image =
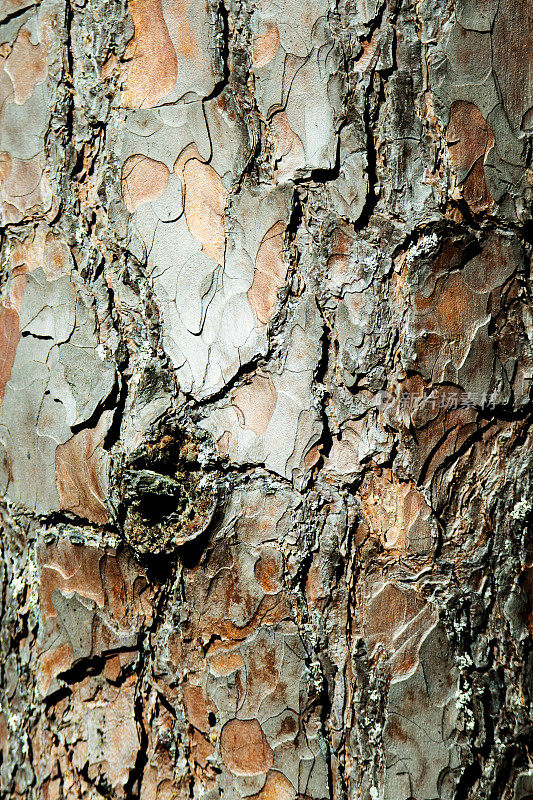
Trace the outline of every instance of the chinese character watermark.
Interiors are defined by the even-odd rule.
[[[383,390],[377,393],[374,397],[375,404],[380,411],[396,409],[412,412],[422,408],[431,411],[442,409],[447,411],[460,409],[475,408],[483,410],[488,409],[492,410],[496,408],[497,403],[494,397],[485,392],[447,391],[442,392],[426,391],[422,394],[404,391],[397,396]]]

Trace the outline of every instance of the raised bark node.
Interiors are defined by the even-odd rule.
[[[198,445],[191,440],[177,439],[167,435],[158,443],[145,445],[131,459],[121,478],[121,492],[124,515],[124,535],[129,545],[140,554],[156,554],[178,548],[200,536],[207,528],[213,518],[217,504],[218,494],[216,484],[203,473],[197,460]]]

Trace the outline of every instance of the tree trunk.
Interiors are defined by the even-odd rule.
[[[193,800],[524,800],[532,797],[533,557],[530,436],[533,323],[530,302],[533,97],[532,4],[524,0],[350,0],[271,3],[266,0],[81,0],[0,0],[1,172],[0,434],[2,510],[0,790],[1,798]]]

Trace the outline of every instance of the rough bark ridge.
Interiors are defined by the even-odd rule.
[[[0,797],[39,800],[83,798],[310,800],[524,800],[533,796],[532,723],[533,540],[530,529],[532,325],[530,300],[533,5],[527,0],[303,0],[206,0],[41,0],[0,0],[0,190],[1,196],[0,429],[2,509]]]

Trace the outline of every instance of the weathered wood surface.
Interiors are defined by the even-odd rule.
[[[0,432],[2,507],[0,797],[35,800],[87,798],[305,800],[524,800],[533,798],[533,556],[530,431],[533,324],[530,299],[533,99],[532,4],[526,0],[327,1],[153,0],[0,0],[0,201],[1,205]]]

